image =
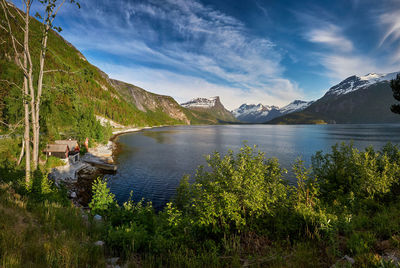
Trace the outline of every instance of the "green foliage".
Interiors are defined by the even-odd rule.
[[[93,184],[93,198],[90,204],[93,213],[98,213],[104,216],[101,224],[93,224],[89,232],[81,222],[79,213],[69,207],[65,192],[54,187],[44,174],[36,174],[29,192],[15,182],[14,187],[27,200],[26,207],[41,217],[36,221],[45,228],[43,232],[51,234],[48,243],[55,248],[32,250],[32,256],[48,266],[60,266],[68,264],[89,263],[92,257],[104,254],[80,241],[91,239],[106,241],[105,252],[111,256],[121,256],[128,266],[189,266],[193,267],[250,266],[287,266],[291,267],[330,266],[347,254],[356,260],[356,266],[365,267],[395,264],[382,258],[385,252],[379,244],[383,244],[391,250],[397,250],[400,243],[400,199],[396,193],[400,177],[398,171],[400,152],[397,146],[389,144],[379,151],[375,151],[370,148],[360,152],[351,145],[333,146],[330,153],[317,153],[313,159],[313,165],[308,169],[300,159],[292,167],[297,180],[296,187],[285,185],[284,172],[275,159],[268,159],[254,147],[245,146],[237,153],[230,151],[224,156],[215,153],[207,158],[208,167],[200,167],[192,178],[186,176],[182,179],[175,198],[161,212],[156,212],[150,203],[129,201],[117,206],[113,195],[107,187],[107,182],[97,178]],[[12,242],[9,251],[4,245],[4,234],[0,228],[0,256],[5,256],[2,265],[11,263],[13,259],[10,252],[19,252],[21,247],[16,247],[17,242]],[[17,178],[23,182],[23,172],[18,174],[18,168],[9,165],[4,177],[8,179]],[[51,243],[60,243],[59,238],[69,242],[63,249]],[[26,242],[17,241],[31,248],[32,240],[24,238]],[[53,236],[64,231],[70,236]],[[0,224],[12,225],[0,218]],[[16,263],[24,263],[19,256]],[[72,250],[68,245],[75,246],[78,250]],[[0,190],[0,216],[2,212]],[[56,250],[61,250],[61,255],[55,254]],[[343,182],[347,187],[340,189]],[[75,256],[81,250],[83,255]],[[374,181],[370,176],[377,176]]]
[[[207,162],[212,171],[206,171],[202,166],[197,170],[193,184],[188,184],[187,178],[183,180],[178,190],[177,201],[178,199],[178,209],[190,215],[192,224],[196,226],[210,228],[210,231],[214,233],[242,231],[255,220],[264,215],[274,215],[276,211],[284,202],[287,196],[287,189],[282,179],[283,169],[281,169],[276,159],[270,159],[266,160],[264,154],[254,148],[245,145],[236,156],[231,150],[227,155],[222,158],[218,152],[207,158]]]
[[[94,115],[99,115],[112,120],[126,126],[148,126],[181,124],[185,122],[170,117],[168,112],[159,109],[142,111],[137,108],[133,102],[125,98],[118,88],[112,85],[107,77],[96,67],[87,62],[81,53],[63,39],[54,31],[50,29],[46,59],[46,70],[64,70],[46,73],[43,80],[44,85],[40,110],[41,142],[63,138],[76,138],[82,141],[87,137],[97,142],[106,142],[111,135],[111,126],[102,127]],[[0,30],[0,39],[7,41],[0,46],[0,80],[7,80],[17,86],[4,82],[0,82],[0,120],[8,124],[17,124],[22,118],[23,113],[22,100],[23,96],[20,87],[23,82],[23,74],[13,60],[14,54],[10,38],[7,32]],[[30,46],[33,65],[37,66],[39,62],[43,24],[33,18],[30,22]],[[12,20],[12,27],[18,40],[23,40],[23,35],[18,24],[19,16],[15,13],[16,21]],[[33,75],[37,80],[38,72],[35,68]],[[0,21],[4,20],[4,14],[0,11]],[[0,132],[4,129],[2,124]]]
[[[97,178],[94,182],[92,188],[93,195],[90,203],[89,206],[94,214],[99,214],[104,215],[106,211],[116,205],[115,198],[114,200],[115,196],[114,194],[110,192],[110,190],[107,186],[107,180],[102,180],[101,178]]]
[[[99,233],[88,225],[82,217],[81,211],[67,202],[56,193],[53,197],[57,196],[62,199],[47,199],[48,193],[43,189],[42,193],[17,193],[15,186],[12,182],[6,184],[0,181],[0,267],[105,267],[104,255],[101,249],[92,244],[99,238]],[[55,188],[51,191],[61,191]]]
[[[384,195],[390,192],[391,188],[399,179],[399,166],[398,162],[392,162],[387,153],[398,155],[394,151],[394,147],[385,149],[389,152],[375,152],[373,148],[369,147],[362,152],[359,151],[351,145],[342,144],[333,146],[331,153],[323,154],[319,151],[312,159],[313,169],[313,173],[319,181],[322,196],[325,202],[337,204],[337,207],[352,209],[361,204],[362,201],[368,199],[375,199]]]
[[[297,220],[304,229],[305,234],[311,237],[315,236],[319,237],[321,231],[324,232],[329,232],[332,228],[333,224],[336,219],[335,215],[328,214],[322,206],[319,198],[320,196],[320,187],[316,179],[310,176],[311,172],[311,169],[305,169],[303,161],[299,159],[293,166],[293,169],[297,179],[297,187],[294,191],[293,197],[297,200],[294,201],[294,207],[295,215],[301,218]]]
[[[46,167],[47,169],[51,169],[55,167],[62,166],[64,166],[66,163],[62,160],[59,158],[53,156],[49,156],[51,157],[48,157],[46,163]]]

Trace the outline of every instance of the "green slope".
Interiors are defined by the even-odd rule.
[[[121,82],[109,79],[107,75],[87,61],[81,53],[53,30],[49,36],[45,70],[64,70],[45,74],[43,98],[41,109],[41,129],[43,136],[52,139],[57,138],[61,135],[82,139],[86,136],[101,140],[105,134],[100,125],[95,118],[96,114],[126,126],[147,126],[198,123],[209,123],[217,120],[205,114],[192,112],[180,107],[173,98],[150,93],[142,89],[139,90],[143,96],[147,96],[143,104],[134,99],[127,90],[138,87]],[[8,124],[16,124],[22,117],[22,95],[19,88],[0,81],[0,120]],[[14,57],[10,39],[7,33],[0,29],[0,40],[7,41],[0,46],[0,79],[6,80],[22,86],[22,74],[14,62]],[[30,30],[30,43],[34,65],[38,63],[41,38],[41,23],[32,18]],[[22,40],[22,33],[17,30],[17,25],[13,25],[18,39]],[[4,126],[0,126],[0,130],[6,131]],[[0,21],[4,20],[1,12]],[[33,73],[36,79],[37,73]],[[150,101],[154,104],[149,106]]]

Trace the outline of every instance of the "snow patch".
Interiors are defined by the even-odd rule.
[[[296,100],[291,103],[285,106],[278,110],[283,114],[285,114],[301,111],[305,109],[311,105],[314,101],[307,102],[307,101]]]
[[[181,104],[182,107],[189,108],[211,108],[215,106],[217,101],[219,97],[213,97],[209,98],[197,98],[193,99],[188,102],[184,103]]]
[[[337,85],[330,88],[326,94],[329,95],[333,95],[337,96],[347,94],[356,90],[363,89],[380,82],[389,81],[396,78],[396,77],[399,72],[392,73],[384,74],[370,73],[366,75],[358,77],[359,76],[352,76],[344,80]]]

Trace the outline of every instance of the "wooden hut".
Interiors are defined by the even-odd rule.
[[[69,146],[66,144],[48,144],[46,147],[46,149],[44,151],[48,157],[51,156],[57,157],[63,159],[67,159],[69,154]]]
[[[79,152],[80,150],[79,144],[78,144],[77,140],[57,140],[56,139],[55,144],[64,144],[68,145],[70,152],[70,153]]]

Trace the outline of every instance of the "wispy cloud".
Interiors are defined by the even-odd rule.
[[[332,82],[337,82],[351,75],[363,75],[372,72],[387,72],[396,71],[397,64],[382,61],[382,57],[373,56],[369,53],[361,52],[349,36],[345,35],[346,27],[325,19],[321,19],[315,15],[307,14],[298,15],[305,24],[303,36],[309,42],[320,45],[315,51],[311,53],[316,61],[324,67],[323,73],[332,79]],[[389,35],[395,34],[393,30],[389,30],[383,40],[387,39]]]
[[[157,92],[159,83],[155,78],[159,72],[171,74],[162,80],[170,85],[171,95],[176,98],[184,95],[188,98],[210,95],[209,91],[201,87],[191,90],[191,83],[186,83],[184,91],[179,93],[171,88],[172,84],[182,89],[174,80],[178,75],[183,82],[183,75],[190,79],[197,79],[208,83],[207,88],[224,88],[228,93],[229,89],[236,94],[231,94],[231,98],[236,98],[230,106],[254,100],[254,93],[263,98],[256,101],[268,104],[284,105],[296,98],[301,98],[303,93],[294,82],[285,78],[281,52],[275,43],[268,39],[254,36],[241,21],[194,0],[138,1],[121,1],[117,3],[101,0],[83,2],[83,12],[68,14],[78,18],[63,35],[85,53],[98,52],[118,56],[123,62],[112,61],[108,63],[125,67],[129,66],[128,60],[132,62],[132,70],[138,71],[135,67],[138,63],[147,68],[146,74],[152,71],[154,75],[146,76],[142,71],[135,75],[136,79]],[[92,57],[93,62],[103,69],[105,62],[97,57]],[[221,95],[218,90],[211,95]],[[110,74],[114,77],[118,75],[115,71]],[[129,82],[136,83],[131,78]]]
[[[385,12],[379,16],[380,23],[387,29],[381,39],[380,46],[386,41],[390,42],[397,41],[400,37],[400,10],[396,10],[394,11]]]
[[[116,79],[132,83],[140,87],[165,95],[172,95],[180,103],[184,102],[196,96],[200,96],[209,97],[219,95],[223,103],[227,108],[232,110],[245,102],[250,103],[258,103],[262,100],[268,99],[273,103],[277,103],[288,104],[282,103],[282,99],[286,98],[288,94],[294,97],[298,96],[299,89],[296,84],[293,84],[284,79],[278,79],[273,81],[270,86],[276,93],[272,95],[261,88],[254,88],[244,91],[238,87],[226,86],[209,82],[205,79],[189,75],[183,75],[161,69],[147,68],[139,66],[127,67],[106,63],[102,63],[104,70]],[[285,91],[280,90],[285,87]]]
[[[305,34],[306,38],[311,42],[318,43],[329,46],[330,48],[338,50],[345,52],[349,52],[353,51],[354,47],[352,42],[343,35],[340,28],[333,24],[325,22],[322,26],[318,26],[318,28],[312,29]]]

